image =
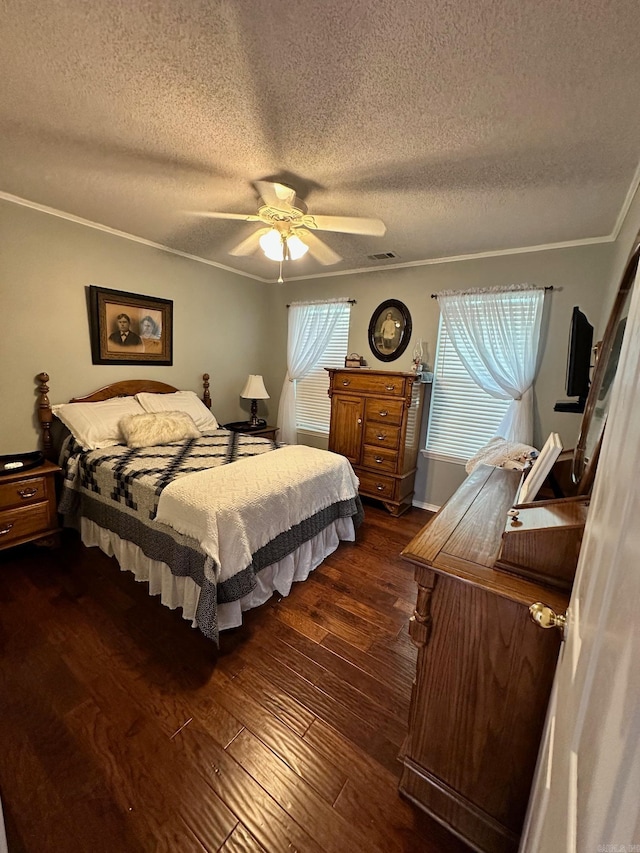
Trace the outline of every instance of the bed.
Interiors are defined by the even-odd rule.
[[[267,438],[236,433],[220,428],[210,409],[209,378],[205,373],[203,399],[161,382],[137,380],[114,383],[84,397],[52,406],[48,397],[48,374],[40,374],[38,414],[42,430],[45,457],[59,462],[64,476],[59,508],[66,525],[77,529],[85,546],[99,548],[148,587],[169,609],[182,608],[182,616],[217,644],[220,631],[241,625],[243,612],[263,604],[276,592],[286,597],[295,581],[303,581],[343,541],[352,541],[363,516],[356,477],[348,461],[340,455],[308,447],[280,445]]]

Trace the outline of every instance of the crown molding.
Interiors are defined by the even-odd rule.
[[[485,258],[497,257],[575,247],[614,242],[616,238],[612,235],[595,238],[587,238],[569,241],[510,249],[483,252],[429,259],[382,266],[369,267],[357,269],[323,273],[296,277],[288,276],[285,282],[299,281],[327,277],[375,272],[385,270],[417,267]]]
[[[0,190],[0,199],[12,203],[25,207],[93,229],[165,252],[214,267],[222,270],[265,283],[270,283],[271,280],[250,274],[202,257],[171,248],[161,244],[76,216],[72,214],[15,196]]]
[[[480,259],[498,257],[615,242],[621,230],[640,182],[640,164],[639,164],[612,233],[606,236],[515,248],[428,259],[424,260],[313,274],[301,276],[287,276],[285,283],[384,271],[402,269]],[[0,190],[0,200],[16,204],[90,228],[162,251],[263,283],[272,284],[278,283],[276,278],[267,278],[244,272],[208,259],[188,253],[76,216],[72,214],[13,195]]]
[[[622,229],[630,208],[640,184],[640,163],[639,163],[622,206],[614,227],[612,233],[612,237],[614,241],[617,239]]]

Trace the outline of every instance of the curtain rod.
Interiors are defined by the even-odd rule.
[[[357,300],[353,299],[348,299],[346,300],[338,300],[336,301],[341,301],[345,303],[353,304],[357,304]],[[306,303],[299,303],[302,304],[321,304],[324,302],[330,302],[333,300],[323,300],[316,303],[312,302]],[[287,303],[286,308],[292,307],[291,306],[291,305]]]
[[[460,295],[472,293],[481,293],[492,292],[494,289],[486,289],[488,290],[466,291],[444,291],[440,293],[432,293],[430,298],[437,298],[443,293],[455,295]],[[528,288],[525,286],[520,287],[510,288],[496,288],[494,292],[508,292],[509,290],[522,289],[541,289],[534,286]],[[554,286],[544,286],[544,291],[554,291]]]

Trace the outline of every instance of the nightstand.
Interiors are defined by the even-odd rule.
[[[61,470],[58,466],[46,461],[37,467],[24,471],[20,471],[0,477],[0,550],[30,541],[45,545],[53,546],[58,544],[60,529],[58,522],[55,483],[55,477]]]
[[[253,428],[250,426],[248,422],[234,422],[225,424],[224,428],[235,432],[250,435],[254,435],[268,438],[275,442],[278,430],[278,426],[266,425]]]

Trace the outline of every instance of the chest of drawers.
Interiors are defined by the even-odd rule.
[[[58,466],[50,462],[45,462],[36,468],[3,476],[0,480],[0,550],[30,541],[38,541],[42,544],[57,544],[59,531],[55,487],[55,476],[60,470]]]
[[[392,515],[399,515],[410,507],[413,494],[424,388],[413,373],[345,368],[328,370],[330,377],[331,416],[329,450],[347,456],[360,480],[360,494],[381,500]]]

